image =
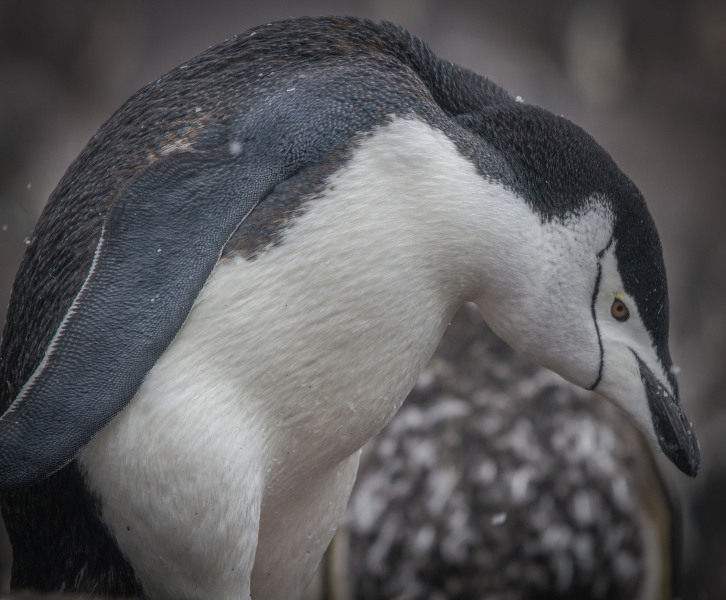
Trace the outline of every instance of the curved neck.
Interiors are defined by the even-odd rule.
[[[423,277],[428,275],[454,309],[467,301],[486,298],[488,306],[516,299],[519,291],[537,279],[537,258],[542,241],[542,223],[521,198],[498,182],[487,180],[444,132],[416,118],[397,118],[372,133],[355,151],[349,163],[332,178],[337,193],[348,195],[340,218],[355,219],[355,228],[367,235],[370,244],[383,244],[407,263],[404,268],[419,268]]]

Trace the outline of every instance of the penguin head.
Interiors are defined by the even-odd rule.
[[[669,308],[665,268],[656,227],[639,190],[618,168],[612,159],[586,132],[565,119],[535,107],[514,103],[482,111],[484,115],[466,124],[486,141],[488,160],[478,168],[499,180],[503,189],[528,205],[527,217],[516,224],[519,248],[511,248],[498,270],[495,287],[487,288],[477,302],[492,328],[518,351],[587,390],[594,390],[621,407],[682,471],[695,477],[700,461],[698,442],[679,402],[678,387],[668,346]]]

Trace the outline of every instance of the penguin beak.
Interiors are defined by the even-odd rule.
[[[634,353],[639,365],[641,379],[645,389],[653,424],[658,441],[663,452],[680,470],[691,477],[695,477],[698,471],[700,463],[700,451],[698,442],[691,425],[679,403],[678,396],[672,394],[660,383],[652,372],[642,360]]]

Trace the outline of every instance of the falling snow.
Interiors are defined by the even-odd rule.
[[[238,141],[232,141],[229,145],[229,152],[234,156],[238,156],[241,154],[242,150],[242,144]]]

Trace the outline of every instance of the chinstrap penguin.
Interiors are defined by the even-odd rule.
[[[681,470],[695,476],[699,461],[698,443],[680,405],[668,347],[668,301],[664,265],[656,228],[639,191],[589,135],[565,119],[516,100],[487,79],[436,57],[424,43],[394,25],[347,18],[304,18],[265,25],[219,44],[141,89],[104,124],[63,176],[39,219],[14,284],[1,347],[0,485],[3,513],[14,549],[13,586],[159,598],[297,598],[303,593],[347,503],[362,445],[379,431],[401,404],[459,306],[471,299],[495,332],[522,354],[620,405]]]

